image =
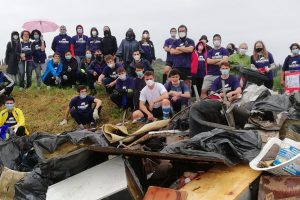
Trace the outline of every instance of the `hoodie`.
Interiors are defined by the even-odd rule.
[[[85,57],[85,53],[88,41],[88,36],[87,36],[82,33],[82,34],[77,33],[76,35],[72,37],[72,45],[74,45],[74,52],[75,56]],[[83,31],[83,26],[81,25],[77,25],[76,28],[76,32],[78,28],[81,28]]]
[[[196,46],[192,55],[191,73],[193,77],[202,78],[207,74],[207,56],[208,52],[207,47],[204,42],[200,41],[199,41]],[[204,48],[200,54],[198,51],[198,47],[201,43]]]
[[[31,45],[31,49],[33,57],[34,62],[37,63],[43,63],[41,64],[45,63],[46,58],[46,54],[44,50],[43,52],[41,49],[42,41],[40,39],[36,40],[34,40],[34,33],[37,32],[41,38],[41,32],[38,30],[33,30],[31,33],[31,38],[35,41],[33,41]],[[46,47],[45,41],[43,41],[45,45]]]
[[[60,34],[56,36],[55,36],[52,43],[51,48],[54,52],[58,52],[62,58],[64,56],[66,52],[71,50],[72,38],[66,34]]]
[[[102,38],[101,49],[103,55],[115,55],[118,48],[117,45],[117,41],[115,37],[111,35],[111,31],[108,26],[108,30],[109,28],[107,35],[104,31],[104,37]]]
[[[21,53],[20,38],[19,38],[16,40],[13,39],[13,35],[18,35],[19,37],[19,33],[17,31],[13,31],[11,34],[11,39],[7,44],[5,56],[5,61],[6,65],[8,65],[7,69],[7,73],[14,75],[16,75],[18,70],[18,64],[20,53]]]
[[[91,51],[94,54],[96,50],[101,50],[101,46],[102,38],[100,37],[98,37],[99,32],[98,32],[97,28],[93,27],[92,29],[91,27],[90,34],[91,37],[89,38],[88,39],[87,49]],[[97,31],[96,36],[93,36],[92,34],[92,31],[96,31],[96,33]]]

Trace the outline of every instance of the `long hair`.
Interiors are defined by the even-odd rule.
[[[263,57],[267,59],[268,57],[268,51],[267,51],[265,46],[263,42],[259,40],[260,41],[256,41],[254,45],[253,53],[253,57],[256,62],[258,59],[258,53],[255,51],[256,45],[257,44],[259,43],[262,44],[262,48],[263,48],[261,53],[263,54],[261,55],[265,56]]]

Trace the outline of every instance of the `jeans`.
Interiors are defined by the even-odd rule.
[[[42,86],[41,85],[41,74],[42,68],[45,64],[38,63],[34,63],[34,68],[33,68],[36,74],[36,82],[38,87]]]
[[[27,88],[31,87],[32,83],[32,77],[33,65],[33,61],[20,61],[18,66],[19,72],[18,70],[19,80],[19,85],[21,88],[25,88],[25,71],[26,73],[26,88]]]

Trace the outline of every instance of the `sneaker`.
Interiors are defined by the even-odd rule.
[[[20,86],[19,91],[23,91],[24,89],[25,88],[21,87]]]
[[[75,89],[75,85],[70,86],[73,88],[71,89]]]
[[[47,86],[47,90],[50,90],[51,88],[51,86]]]

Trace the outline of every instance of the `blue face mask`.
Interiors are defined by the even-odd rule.
[[[137,71],[136,73],[138,77],[143,77],[144,75],[142,71]]]
[[[87,59],[91,59],[92,58],[92,54],[87,54],[85,55]]]
[[[224,75],[229,75],[230,70],[228,69],[223,69],[222,71],[221,69],[221,74]]]
[[[8,110],[12,110],[14,108],[14,104],[5,104],[6,109]]]
[[[34,39],[37,40],[39,40],[39,35],[34,35]]]
[[[70,55],[69,55],[65,56],[66,61],[67,60],[69,60],[73,57]]]

